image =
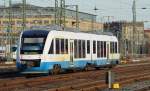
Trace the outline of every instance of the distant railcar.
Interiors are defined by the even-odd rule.
[[[17,49],[17,45],[10,45],[12,46],[8,45],[4,45],[6,46],[0,46],[0,60],[2,61],[6,61],[7,59],[7,54],[10,53],[11,53],[11,58],[10,56],[11,60],[16,60],[16,55]]]
[[[119,63],[118,42],[117,38],[115,36],[111,35],[102,34],[90,33],[78,32],[64,31],[59,31],[54,29],[48,30],[43,30],[45,29],[41,30],[30,30],[24,31],[21,33],[18,51],[17,54],[17,62],[16,60],[17,68],[20,69],[24,74],[41,73],[57,73],[61,70],[64,69],[62,70],[73,68],[79,68],[83,69],[87,67],[89,64],[97,67],[100,66],[115,64]]]

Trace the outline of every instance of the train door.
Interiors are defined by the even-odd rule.
[[[70,42],[70,65],[73,65],[74,61],[74,55],[73,57],[74,53],[74,46],[73,48],[74,43],[73,40],[70,40],[69,44]]]

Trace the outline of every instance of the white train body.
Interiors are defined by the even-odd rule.
[[[51,70],[53,69],[54,65],[60,65],[62,69],[68,69],[71,67],[79,68],[83,68],[85,67],[87,63],[94,64],[98,66],[110,64],[117,64],[119,61],[118,45],[118,41],[116,37],[115,36],[107,35],[101,35],[88,33],[78,32],[61,31],[53,30],[49,31],[43,30],[28,30],[30,31],[25,31],[21,33],[20,40],[17,58],[17,65],[18,69],[20,69],[25,73],[47,73]]]

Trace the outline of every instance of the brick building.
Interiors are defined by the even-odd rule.
[[[144,30],[145,42],[146,40],[145,47],[145,52],[150,55],[150,29],[146,29],[148,30]]]
[[[144,23],[142,22],[138,22],[135,24],[136,28],[136,30],[137,31],[133,32],[133,23],[131,22],[126,22],[122,21],[120,22],[115,22],[105,23],[104,26],[104,30],[106,30],[110,32],[111,32],[118,37],[119,41],[120,48],[120,52],[122,56],[127,56],[131,54],[132,54],[133,50],[133,46],[134,48],[135,46],[135,50],[134,52],[135,54],[139,54],[143,53],[144,37]],[[135,44],[134,43],[134,47],[133,44],[133,40]],[[134,34],[134,39],[133,37]]]
[[[55,8],[53,7],[41,7],[27,4],[26,7],[26,28],[30,28],[32,26],[45,25],[54,24],[55,20],[54,18],[55,14]],[[98,22],[96,22],[96,15],[83,12],[79,12],[78,14],[79,20],[79,29],[83,31],[99,30],[103,30],[103,24]],[[23,19],[22,20],[23,15],[22,10],[22,4],[15,4],[11,6],[12,14],[12,28],[13,32],[17,32],[21,30],[22,29],[22,25]],[[5,7],[0,7],[0,12],[1,10],[0,17],[0,32],[7,30],[7,29],[9,22],[9,16],[8,11],[9,7],[3,8]],[[65,12],[66,19],[65,23],[67,27],[75,28],[76,26],[76,11],[74,10],[66,9]]]

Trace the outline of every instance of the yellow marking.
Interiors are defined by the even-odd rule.
[[[120,84],[118,83],[113,83],[113,89],[119,89],[120,88]]]
[[[64,36],[62,36],[58,35],[60,36],[56,36],[53,38],[64,38]]]
[[[69,60],[69,58],[70,58],[68,54],[62,54],[64,55],[53,56],[51,57],[47,56],[43,59],[48,60],[49,60],[52,61],[50,60],[55,61],[60,61]]]

